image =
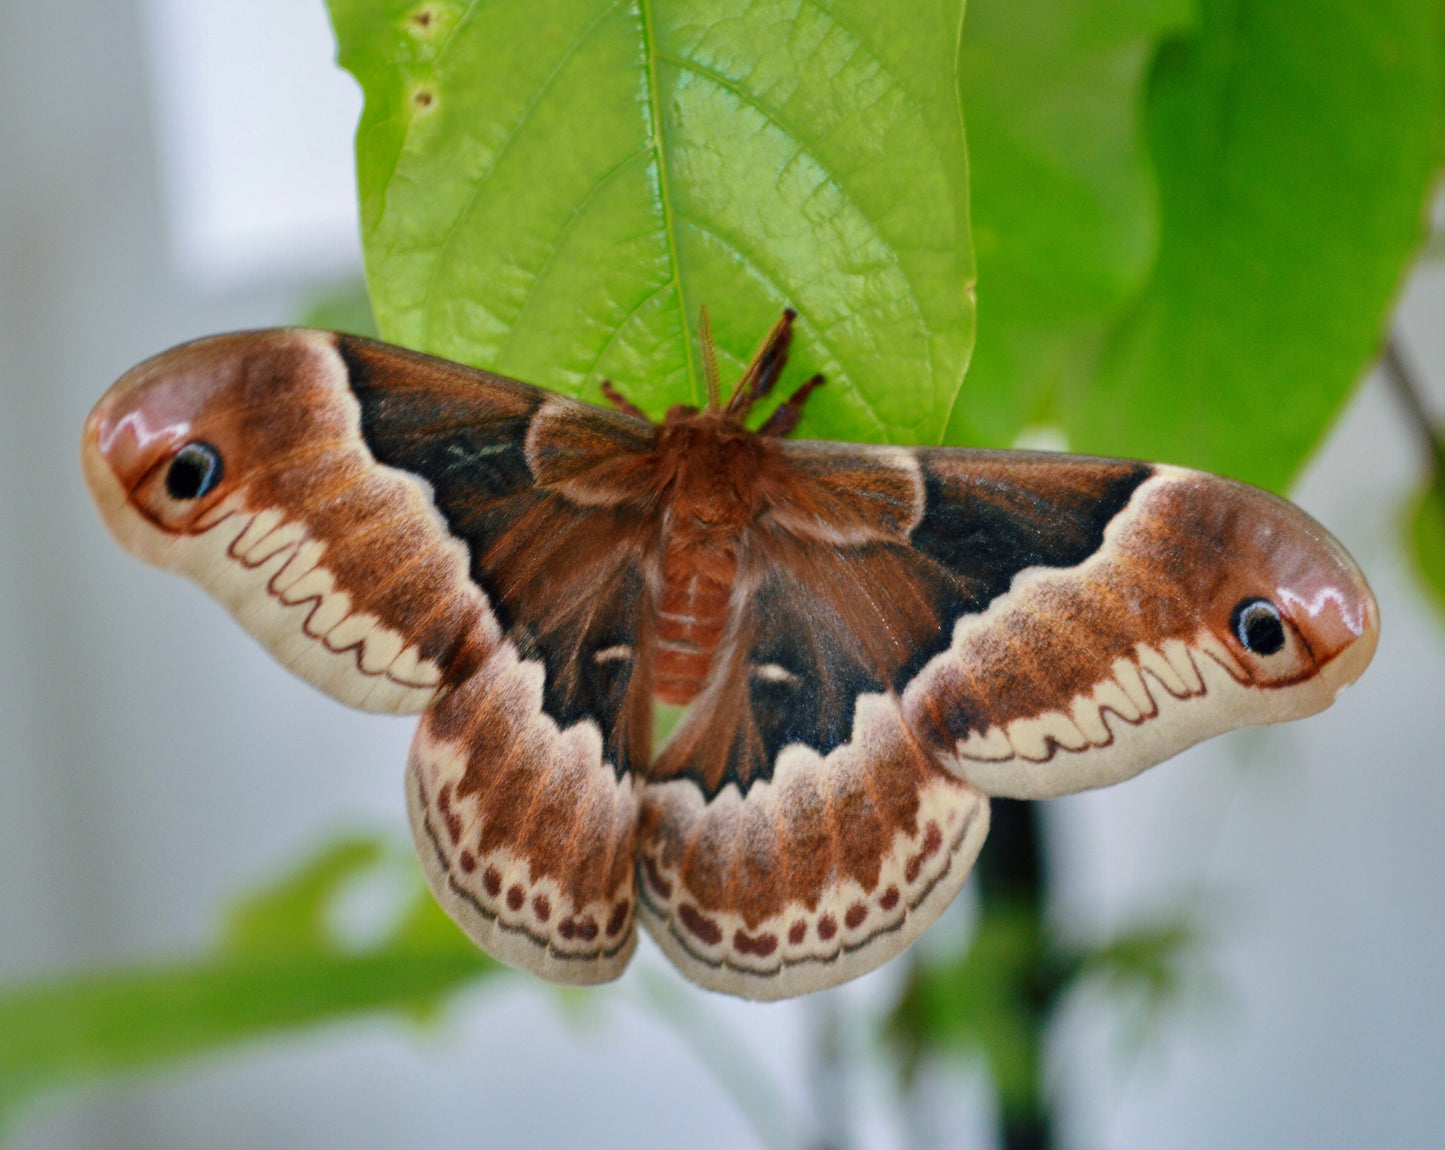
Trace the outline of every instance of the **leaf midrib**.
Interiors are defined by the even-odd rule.
[[[647,99],[657,166],[659,199],[672,274],[672,281],[676,289],[689,391],[695,404],[698,400],[697,372],[685,290],[683,283],[670,195],[668,165],[662,125],[657,72],[658,56],[651,0],[638,0],[638,4],[646,65]]]

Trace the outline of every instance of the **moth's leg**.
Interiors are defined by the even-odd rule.
[[[429,883],[444,909],[473,940],[495,958],[561,984],[584,985],[609,981],[622,973],[635,947],[633,855],[637,808],[632,777],[606,760],[600,729],[586,720],[562,728],[542,710],[541,678],[534,663],[521,662],[507,643],[473,675],[424,716],[413,742],[405,781],[415,846]]]
[[[624,414],[645,420],[649,419],[645,412],[623,396],[610,380],[603,379],[599,385],[605,398]]]
[[[741,378],[728,405],[728,414],[743,417],[754,403],[769,394],[786,364],[792,335],[792,325],[797,313],[790,308],[785,310],[768,334]]]
[[[797,426],[801,418],[803,406],[811,392],[824,383],[824,378],[820,373],[812,377],[793,393],[785,403],[776,408],[760,428],[758,433],[763,436],[778,437],[786,436]]]

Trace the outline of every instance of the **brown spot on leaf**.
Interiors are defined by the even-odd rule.
[[[425,109],[430,107],[435,101],[435,95],[428,89],[423,88],[417,90],[413,96],[413,103],[419,108]]]

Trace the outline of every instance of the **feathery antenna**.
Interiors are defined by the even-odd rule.
[[[700,323],[699,334],[703,364],[708,396],[708,409],[715,411],[719,408],[720,396],[719,373],[708,312],[705,305],[700,308]]]

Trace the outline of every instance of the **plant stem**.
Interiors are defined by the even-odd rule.
[[[1038,803],[996,798],[991,803],[990,837],[980,856],[976,871],[984,914],[994,909],[1020,908],[1034,921],[1036,937],[1044,937],[1044,864]],[[1025,997],[1030,1040],[1027,1101],[1001,1099],[1002,1150],[1049,1150],[1054,1145],[1052,1116],[1042,1087],[1043,1077],[1044,1033],[1054,999],[1047,971],[1038,969],[1029,973],[1030,991]]]
[[[1438,486],[1445,484],[1445,437],[1438,433],[1423,401],[1422,390],[1398,335],[1393,335],[1387,342],[1381,358],[1385,376],[1403,405],[1424,447],[1433,469],[1434,482]]]

